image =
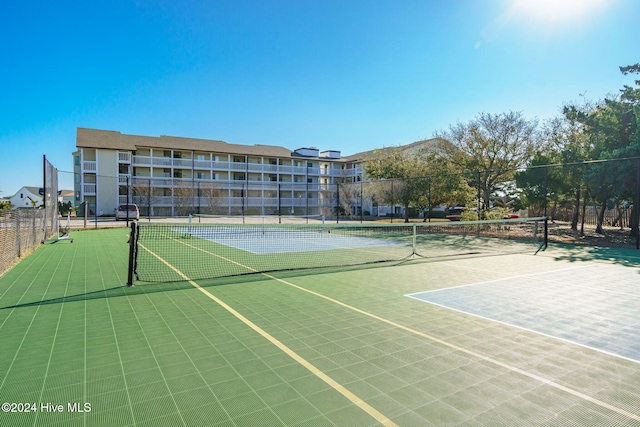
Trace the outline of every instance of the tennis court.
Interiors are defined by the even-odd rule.
[[[492,247],[488,236],[408,233],[400,227],[383,227],[368,234],[348,234],[356,228],[334,229],[328,243],[368,239],[336,250],[327,262],[322,255],[328,248],[320,244],[309,256],[299,250],[263,252],[253,236],[245,248],[235,242],[243,236],[225,241],[174,224],[155,234],[140,231],[137,266],[141,280],[127,288],[130,246],[128,229],[99,229],[72,233],[75,242],[62,241],[43,245],[0,278],[0,392],[3,404],[1,426],[80,425],[185,426],[456,425],[605,425],[640,426],[640,364],[638,354],[640,259],[638,251],[552,245],[542,252],[535,241],[506,240]],[[472,238],[486,250],[464,250]],[[305,233],[291,238],[299,249]],[[308,268],[285,268],[303,261]],[[499,228],[514,234],[514,225]],[[203,265],[215,266],[203,273]]]

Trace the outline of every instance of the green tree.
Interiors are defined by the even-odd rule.
[[[640,122],[640,80],[635,80],[635,87],[625,85],[617,97],[608,98],[590,111],[574,107],[565,110],[565,116],[568,114],[582,125],[589,140],[589,147],[593,159],[601,160],[631,158],[640,156],[640,130],[638,126]],[[636,237],[638,230],[637,211],[639,202],[635,194],[637,161],[620,161],[608,164],[609,166],[600,165],[589,168],[585,178],[594,201],[599,204],[598,231],[603,233],[602,220],[606,208],[626,200],[633,200],[634,211],[632,215],[631,234]],[[624,75],[640,73],[640,63],[619,68]]]
[[[576,118],[577,106],[566,106],[563,111],[563,115],[552,119],[544,123],[541,130],[541,136],[542,142],[539,149],[532,159],[528,162],[527,169],[516,173],[516,186],[520,191],[521,203],[528,207],[537,209],[541,214],[546,205],[548,214],[553,218],[556,206],[568,204],[572,205],[572,229],[577,230],[584,183],[584,166],[574,163],[579,163],[589,159],[591,150],[589,139],[584,130],[584,126]],[[543,165],[565,164],[563,166],[543,167]],[[585,104],[582,108],[586,109],[591,108]]]
[[[469,184],[478,188],[481,207],[485,211],[490,209],[491,198],[499,193],[504,193],[505,184],[513,180],[515,170],[524,166],[533,155],[539,141],[539,136],[537,130],[537,121],[525,119],[519,111],[500,114],[491,114],[483,113],[466,123],[458,123],[449,127],[448,131],[437,133],[438,137],[449,142],[441,146],[441,154],[461,171],[478,171],[477,175],[469,175]]]
[[[364,162],[364,171],[368,178],[379,180],[394,180],[390,185],[378,186],[385,190],[378,195],[377,199],[393,205],[400,204],[404,207],[404,219],[407,223],[409,219],[409,207],[414,206],[425,192],[427,187],[427,171],[424,159],[427,149],[409,150],[402,147],[396,147],[377,151]]]

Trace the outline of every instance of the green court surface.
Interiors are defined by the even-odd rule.
[[[640,275],[638,251],[609,251],[584,247],[551,247],[544,252],[493,256],[458,256],[381,264],[365,267],[315,269],[193,281],[175,264],[172,271],[182,280],[168,283],[140,283],[127,288],[128,229],[111,229],[73,232],[74,242],[46,243],[0,278],[0,393],[1,399],[0,426],[258,426],[350,426],[535,425],[640,426],[640,360],[635,359],[640,315]],[[553,301],[572,301],[569,309]]]

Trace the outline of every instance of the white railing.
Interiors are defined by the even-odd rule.
[[[95,161],[89,161],[85,160],[84,162],[83,160],[83,169],[84,171],[95,172],[97,169],[97,162]]]
[[[118,152],[118,161],[121,162],[126,163],[130,163],[131,161],[131,153],[127,152]]]
[[[84,183],[83,186],[83,194],[86,195],[95,195],[96,193],[96,184],[94,183]]]
[[[329,168],[285,165],[278,165],[258,163],[230,162],[226,161],[204,160],[178,159],[165,157],[131,156],[133,166],[149,166],[171,168],[214,170],[219,171],[244,171],[266,173],[277,173],[283,175],[287,175],[292,174],[305,176],[310,175],[316,176],[339,177],[353,177],[363,174],[363,169],[359,167],[349,169]],[[85,161],[85,170],[90,171],[95,170],[95,162]],[[118,153],[127,156],[131,153]]]
[[[173,161],[173,165],[174,167],[183,168],[192,168],[193,164],[193,160],[189,159],[175,159],[174,157]]]

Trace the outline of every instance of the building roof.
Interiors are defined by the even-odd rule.
[[[44,191],[42,187],[27,186],[23,186],[16,194],[21,193],[19,192],[27,191],[33,195],[35,196],[42,197]]]
[[[76,147],[83,148],[108,149],[126,151],[132,151],[143,148],[183,150],[254,156],[286,158],[291,157],[311,157],[340,162],[360,162],[373,155],[385,150],[397,149],[408,150],[416,150],[424,147],[435,149],[442,140],[437,138],[422,140],[406,145],[381,148],[358,153],[340,158],[327,156],[327,153],[339,153],[339,150],[325,150],[321,152],[316,147],[293,150],[284,147],[258,144],[252,145],[230,144],[224,141],[168,136],[155,137],[123,134],[118,131],[102,130],[83,128],[77,128]],[[311,151],[315,151],[313,155],[308,155]]]
[[[276,157],[288,157],[292,154],[291,150],[280,146],[230,144],[223,141],[167,136],[154,137],[123,134],[117,131],[100,130],[83,128],[78,128],[76,142],[77,148],[88,148],[107,149],[127,151],[133,151],[140,148],[167,149],[177,149],[191,151],[198,151],[219,153]]]

